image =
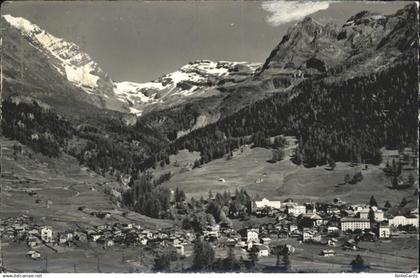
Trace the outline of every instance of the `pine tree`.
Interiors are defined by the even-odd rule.
[[[370,199],[369,203],[370,207],[374,207],[372,206],[378,207],[378,205],[373,195],[370,197]]]
[[[283,267],[284,267],[286,271],[290,270],[291,263],[290,262],[288,252],[285,252],[283,256],[282,263],[283,263]]]
[[[200,240],[197,240],[195,244],[194,243],[193,254],[193,261],[192,268],[197,271],[208,270],[211,266],[214,261],[215,257],[215,255],[214,251],[208,242]]]
[[[407,201],[405,197],[404,197],[399,205],[400,209],[401,208],[407,205],[408,202]]]

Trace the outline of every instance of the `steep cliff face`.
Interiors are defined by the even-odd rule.
[[[308,17],[292,26],[288,32],[266,60],[259,74],[273,74],[282,72],[299,71],[308,76],[316,74],[329,75],[343,74],[346,68],[346,75],[360,75],[376,69],[390,63],[399,55],[410,48],[415,48],[417,44],[417,6],[412,4],[392,15],[387,16],[364,11],[353,16],[340,28],[332,24],[322,24]]]
[[[58,102],[64,96],[75,101],[100,108],[114,110],[122,112],[128,112],[127,105],[114,97],[113,82],[108,76],[90,56],[82,51],[76,44],[67,42],[60,38],[56,37],[23,18],[4,15],[1,22],[3,29],[3,65],[5,85],[5,95],[12,94],[26,94],[42,98],[49,101]]]

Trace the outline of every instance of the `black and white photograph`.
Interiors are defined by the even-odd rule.
[[[338,277],[352,273],[369,277],[374,273],[397,277],[401,273],[417,277],[419,266],[419,200],[418,151],[419,101],[419,2],[336,1],[6,1],[1,4],[0,35],[1,104],[0,147],[0,271],[5,278],[28,273],[48,277],[65,273],[76,277],[85,274],[111,273],[116,277],[124,274],[189,273],[207,275],[265,275],[269,273],[297,274],[307,277],[316,273],[332,273]]]

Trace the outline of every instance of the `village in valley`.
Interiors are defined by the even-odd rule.
[[[119,1],[118,7],[104,0],[86,4],[19,2],[7,1],[2,6],[0,49],[0,273],[21,273],[157,273],[419,273],[418,94],[418,3],[392,2],[352,3],[332,1],[176,1]]]
[[[83,170],[69,158],[64,157],[56,161],[55,171],[50,169],[51,164],[30,162],[26,157],[30,151],[25,148],[13,156],[15,141],[4,141],[7,167],[3,169],[2,178],[7,182],[0,192],[7,197],[2,199],[3,212],[0,224],[1,244],[1,266],[3,271],[50,272],[64,271],[69,272],[189,272],[193,271],[238,272],[382,272],[386,271],[399,272],[415,271],[417,266],[418,219],[417,197],[418,191],[408,183],[415,167],[417,153],[409,149],[398,151],[383,151],[383,161],[374,173],[385,177],[389,184],[386,188],[392,192],[406,192],[400,202],[391,196],[388,201],[382,193],[377,201],[374,194],[356,202],[354,197],[349,201],[342,197],[311,198],[295,200],[290,197],[262,197],[243,188],[237,188],[233,191],[213,192],[211,188],[205,197],[187,199],[187,193],[177,187],[170,192],[169,207],[161,219],[150,218],[123,207],[112,194],[115,190],[110,189],[108,180],[87,169]],[[245,167],[244,161],[249,162],[255,153],[265,158],[270,151],[260,148],[245,147],[233,152],[233,157],[221,159],[212,163],[238,163]],[[343,176],[346,186],[355,186],[374,166],[354,163],[354,176]],[[52,179],[42,182],[53,183],[71,174],[70,178],[63,179],[63,188],[35,188],[39,178],[34,173],[50,173]],[[181,153],[176,157],[171,157],[171,170],[193,163],[194,159],[182,161],[173,159],[183,157],[186,153]],[[330,163],[326,169],[317,169],[329,174],[334,171],[335,163]],[[216,182],[225,187],[228,182],[225,178],[219,177]],[[255,182],[260,188],[264,183],[264,178],[258,178]],[[18,176],[8,170],[29,171]],[[66,172],[60,172],[61,163],[67,165]],[[292,157],[295,148],[291,148],[285,153]],[[286,159],[280,162],[289,166],[290,161]],[[273,167],[277,165],[264,161],[267,166]],[[60,195],[70,191],[72,196]],[[83,182],[72,184],[82,177]],[[113,189],[121,186],[114,182]],[[41,155],[32,159],[44,159]],[[188,172],[200,171],[201,167]],[[179,173],[187,173],[182,168]],[[26,269],[17,269],[24,265]]]
[[[195,242],[202,241],[208,242],[215,252],[215,257],[233,256],[234,260],[243,263],[250,271],[259,264],[260,270],[268,269],[272,271],[305,270],[317,271],[317,267],[305,267],[299,263],[299,257],[306,253],[313,259],[312,263],[318,261],[325,263],[330,270],[349,271],[356,268],[366,271],[379,271],[385,268],[393,268],[390,262],[382,263],[369,262],[369,247],[372,242],[377,250],[382,245],[390,245],[409,240],[410,244],[415,244],[418,237],[418,209],[409,210],[403,215],[389,215],[388,206],[379,206],[373,196],[366,202],[351,204],[337,198],[327,203],[311,202],[299,204],[290,199],[281,200],[270,200],[266,197],[256,201],[248,199],[245,190],[236,195],[229,195],[229,202],[233,204],[238,197],[249,201],[244,211],[231,212],[228,217],[216,224],[213,218],[202,223],[194,218],[189,228],[175,226],[156,229],[149,229],[135,223],[120,223],[112,221],[86,229],[64,230],[38,225],[30,215],[23,214],[15,218],[2,219],[0,227],[2,246],[13,245],[26,245],[28,251],[22,254],[28,260],[40,261],[41,271],[48,271],[48,255],[51,259],[58,253],[78,249],[103,249],[111,252],[115,248],[136,250],[140,253],[160,249],[165,253],[172,252],[170,261],[178,261],[176,271],[185,271],[189,263],[188,258],[194,256]],[[133,259],[121,262],[131,266],[130,270],[134,272],[144,263],[140,255]],[[210,195],[208,199],[197,201],[207,205],[219,198],[223,198],[222,194]],[[105,220],[113,218],[110,213],[85,212]],[[181,198],[178,202],[173,201],[172,206],[192,206]],[[2,268],[7,271],[8,263],[2,255]],[[148,268],[156,267],[156,261],[163,258],[159,257]],[[335,257],[345,258],[338,261],[327,259]],[[97,268],[91,271],[100,270],[100,262],[98,258]],[[239,218],[250,220],[245,222],[241,225]],[[74,264],[75,272],[78,265]],[[244,223],[253,223],[248,226]]]

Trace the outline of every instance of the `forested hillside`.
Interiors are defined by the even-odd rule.
[[[412,4],[391,16],[380,16],[362,12],[349,19],[340,31],[329,32],[332,26],[323,26],[312,20],[306,19],[292,28],[268,58],[263,70],[243,83],[229,86],[230,93],[221,98],[209,98],[133,119],[134,115],[99,109],[91,109],[91,113],[65,113],[64,118],[54,112],[54,107],[42,109],[40,100],[26,102],[16,101],[19,97],[3,99],[3,118],[2,125],[4,134],[48,155],[58,155],[62,151],[72,154],[83,164],[102,174],[127,175],[137,178],[140,173],[154,167],[167,164],[169,156],[184,148],[202,153],[197,165],[219,158],[244,144],[253,143],[257,146],[266,146],[268,137],[276,135],[293,135],[298,139],[299,145],[293,161],[308,167],[325,164],[328,160],[343,161],[362,161],[378,163],[380,159],[379,149],[383,147],[396,148],[417,143],[418,43],[415,25],[417,8]],[[212,116],[223,115],[218,121],[198,129],[192,130],[203,110],[212,111]],[[347,58],[337,64],[326,58],[329,54],[321,50],[327,45],[333,46],[335,53],[345,52]],[[236,105],[229,115],[221,111],[233,102],[253,103],[244,107]],[[286,76],[292,82],[279,87],[272,86],[277,79]],[[302,68],[293,68],[291,63],[284,63],[283,56],[296,62],[303,61]],[[319,61],[324,62],[325,70],[320,71],[313,68]],[[270,91],[256,102],[251,101],[260,98],[250,95],[259,95],[263,89]],[[179,131],[189,130],[184,137],[179,137]],[[299,26],[305,26],[304,30],[299,31]]]
[[[373,163],[378,162],[379,157],[378,150],[384,146],[393,148],[417,143],[417,65],[413,56],[405,56],[395,65],[385,70],[365,76],[343,80],[326,79],[318,80],[309,80],[296,87],[289,96],[277,95],[269,99],[261,101],[242,110],[234,115],[202,129],[196,131],[176,141],[172,146],[173,150],[185,148],[202,152],[206,162],[227,153],[235,142],[246,136],[253,135],[253,142],[256,143],[257,138],[266,137],[281,134],[298,136],[299,142],[299,150],[296,155],[296,162],[303,162],[309,166],[325,164],[329,158],[341,161],[356,161],[369,160]]]

